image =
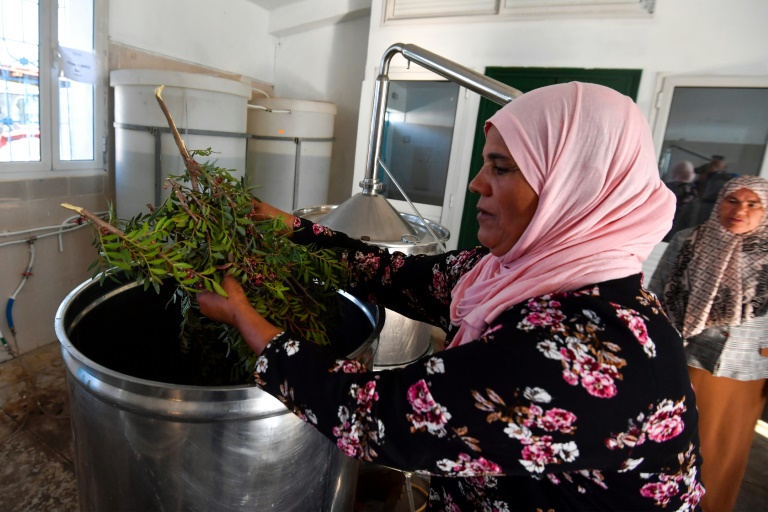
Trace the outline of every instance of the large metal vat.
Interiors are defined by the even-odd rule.
[[[66,366],[81,511],[255,511],[264,510],[297,511],[317,510],[352,511],[359,462],[344,456],[332,442],[291,413],[281,402],[252,385],[209,387],[183,384],[186,377],[180,359],[177,336],[181,315],[179,305],[171,300],[174,286],[163,287],[161,295],[143,291],[134,284],[86,282],[70,293],[59,307],[54,323]],[[339,293],[345,319],[341,332],[332,336],[338,350],[371,366],[383,320],[383,310]]]
[[[431,353],[433,348],[432,329],[430,325],[410,319],[391,310],[386,309],[386,321],[379,337],[379,345],[374,357],[373,370],[391,369],[409,364],[423,356]],[[401,239],[397,241],[369,240],[369,243],[394,251],[398,251],[408,254],[437,254],[443,251],[439,242],[445,243],[450,235],[448,229],[438,223],[425,219],[432,233],[425,227],[421,219],[416,215],[400,213],[402,220],[410,226],[411,233],[401,235]],[[322,205],[294,210],[293,215],[305,218],[317,223],[323,224],[323,218],[337,207],[334,205]],[[437,235],[438,241],[431,234]]]

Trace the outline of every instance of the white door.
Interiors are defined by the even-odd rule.
[[[739,174],[768,176],[768,160],[766,153],[768,145],[768,77],[685,76],[661,75],[657,81],[657,97],[650,121],[653,128],[654,142],[662,174],[680,160],[688,160],[697,166],[705,163],[714,155],[722,155],[728,163],[728,170]]]
[[[768,177],[768,77],[683,76],[661,75],[657,78],[656,99],[650,118],[661,176],[673,189],[688,190],[679,196],[674,223],[664,240],[668,240],[678,231],[701,224],[710,216],[715,204],[719,188],[734,175],[756,175]],[[688,185],[673,182],[673,174],[668,171],[686,160],[696,168],[696,175],[688,177],[693,181]],[[700,180],[707,172],[706,164],[719,160],[717,179]]]

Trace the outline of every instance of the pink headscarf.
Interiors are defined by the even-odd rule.
[[[500,257],[489,254],[462,278],[452,292],[451,322],[460,328],[450,347],[478,339],[499,314],[525,299],[550,293],[575,290],[591,284],[624,277],[641,272],[641,264],[671,227],[675,206],[675,196],[660,180],[650,130],[643,115],[631,99],[603,86],[573,82],[544,87],[527,93],[507,104],[487,121],[498,129],[517,165],[539,198],[537,210],[523,235],[508,253]]]

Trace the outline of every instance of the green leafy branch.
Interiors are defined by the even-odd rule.
[[[220,284],[226,272],[238,279],[251,303],[262,315],[277,326],[320,344],[329,344],[328,333],[341,322],[337,291],[348,280],[348,270],[332,250],[300,246],[290,241],[283,219],[264,219],[254,213],[255,198],[243,179],[238,180],[228,171],[210,162],[200,163],[194,160],[196,155],[209,156],[212,150],[187,151],[163,102],[160,87],[155,95],[166,116],[185,164],[185,173],[167,179],[166,188],[170,188],[169,197],[158,207],[127,220],[117,219],[113,208],[106,221],[80,207],[64,204],[84,216],[94,229],[98,257],[89,268],[100,279],[133,279],[147,291],[151,286],[159,293],[161,284],[169,280],[174,281],[182,301],[183,325],[181,341],[183,350],[211,355],[215,344],[226,343],[229,351],[237,355],[236,368],[231,369],[232,379],[237,381],[252,373],[256,358],[236,330],[208,322],[200,316],[196,301],[197,291],[206,290],[226,295]],[[201,374],[213,372],[204,364]]]

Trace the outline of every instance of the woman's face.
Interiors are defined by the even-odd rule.
[[[720,205],[720,214],[719,219],[722,225],[728,230],[736,234],[743,234],[751,231],[759,226],[765,213],[759,197],[752,190],[745,188],[740,188],[733,192],[726,194]]]
[[[532,219],[538,204],[538,197],[524,177],[495,126],[491,125],[487,133],[483,154],[484,165],[469,185],[469,190],[482,196],[477,203],[479,227],[478,239],[482,245],[490,249],[493,255],[501,256],[507,253],[520,238]]]

